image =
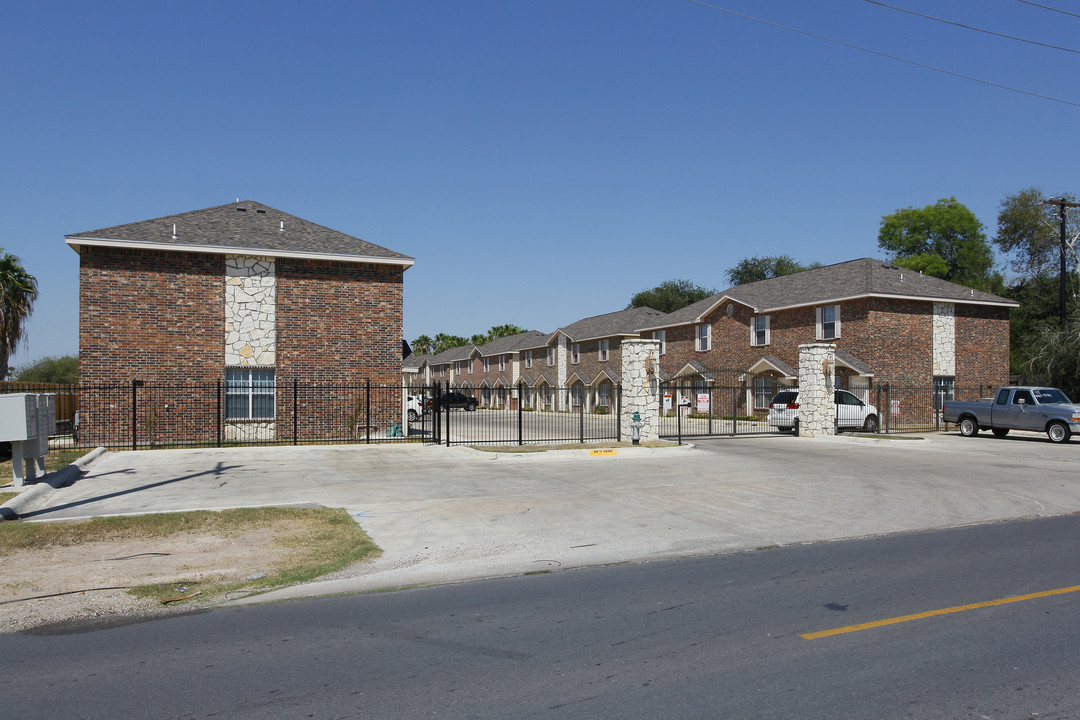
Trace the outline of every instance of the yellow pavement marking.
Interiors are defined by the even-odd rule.
[[[881,620],[811,633],[801,634],[800,637],[808,640],[895,624],[937,616],[1017,602],[1080,591],[1080,585],[977,603],[930,611]]]
[[[599,449],[595,450],[590,450],[590,456],[605,456],[616,455],[617,451],[614,449]]]

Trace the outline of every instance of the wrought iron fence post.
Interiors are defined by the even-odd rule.
[[[622,397],[622,386],[620,382],[616,387],[616,410],[615,414],[616,426],[616,441],[621,443],[621,437]]]
[[[517,397],[518,411],[517,416],[518,424],[518,442],[519,446],[523,444],[523,384],[519,381],[517,388]]]
[[[222,444],[222,388],[221,381],[219,378],[216,382],[216,435],[217,447],[220,448]]]
[[[137,450],[137,407],[138,403],[137,392],[137,388],[143,385],[144,381],[133,378],[131,387],[132,397],[132,411],[131,426],[132,450]]]
[[[675,408],[676,414],[677,434],[678,444],[682,445],[681,411],[681,390],[676,387],[675,394]]]
[[[370,379],[365,379],[365,395],[366,435],[366,444],[370,444],[371,440],[371,434],[372,430],[371,423],[371,390]]]
[[[584,396],[579,406],[579,440],[580,444],[584,444]]]
[[[294,446],[298,444],[298,379],[294,377],[293,384],[293,442]]]
[[[879,404],[878,408],[885,407],[889,408],[886,414],[886,426],[885,433],[887,434],[890,432],[892,416],[892,409],[890,399],[890,387],[887,382],[883,387],[879,388],[879,397],[881,391],[884,391],[885,397],[885,405],[883,406]]]
[[[732,391],[732,434],[733,436],[737,434],[738,420],[738,392],[739,388],[733,386]]]
[[[451,431],[450,410],[448,402],[442,402],[445,407],[446,417],[445,430],[446,428],[446,446],[450,448],[451,442]],[[450,381],[446,380],[446,389],[445,394],[450,393]]]

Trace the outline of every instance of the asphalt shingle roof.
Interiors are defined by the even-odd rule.
[[[411,266],[414,258],[250,200],[137,222],[67,235],[70,245],[98,244],[102,241],[118,241],[159,246],[163,249],[189,250],[203,247],[208,251],[243,251],[273,256],[279,253],[307,255],[349,256]]]
[[[517,334],[498,338],[478,347],[481,356],[489,356],[515,352],[525,348],[534,348],[545,344],[551,334],[533,330]]]
[[[1009,299],[910,270],[874,258],[863,258],[764,280],[735,286],[667,315],[662,322],[639,326],[643,329],[667,327],[698,322],[702,316],[726,298],[737,301],[759,312],[766,312],[787,308],[869,296],[888,296],[938,300],[951,302],[988,304],[1012,307],[1018,305]]]
[[[656,326],[666,322],[668,314],[648,307],[639,307],[614,312],[583,319],[558,329],[573,340],[578,341],[622,335],[636,334],[638,328]]]

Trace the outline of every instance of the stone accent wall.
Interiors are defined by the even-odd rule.
[[[274,366],[276,359],[276,300],[277,288],[275,259],[267,257],[226,256],[225,263],[226,274],[224,306],[225,352],[225,364],[230,367],[245,366]]]
[[[622,412],[619,420],[623,439],[628,439],[632,437],[631,421],[635,412],[639,413],[644,425],[640,430],[642,442],[658,439],[660,406],[658,377],[656,371],[659,367],[660,345],[658,340],[647,340],[625,339],[620,344],[620,358],[622,370]],[[654,370],[651,374],[647,370],[650,358]]]
[[[932,325],[933,345],[932,349],[933,359],[933,376],[955,376],[956,360],[955,305],[951,303],[942,303],[934,302],[933,307]]]
[[[799,436],[812,438],[818,435],[835,435],[835,421],[836,415],[834,385],[835,363],[835,345],[830,343],[801,344],[799,351]]]
[[[565,389],[567,385],[569,357],[569,343],[568,338],[564,335],[560,334],[558,337],[557,346],[555,352],[555,360],[557,376],[556,384],[558,388]],[[561,390],[558,394],[558,410],[565,411],[569,409],[569,399],[568,394],[565,390]]]

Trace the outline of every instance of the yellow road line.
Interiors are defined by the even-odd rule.
[[[1011,597],[919,613],[827,630],[803,634],[799,636],[809,640],[884,626],[948,614],[1051,596],[1076,592],[1080,592],[1080,585]]]

